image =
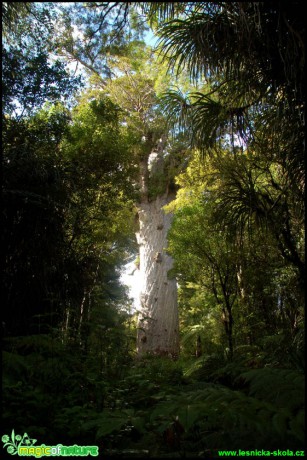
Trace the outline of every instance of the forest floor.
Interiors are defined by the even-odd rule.
[[[221,354],[184,358],[174,361],[165,358],[149,357],[139,360],[122,356],[122,362],[109,363],[105,369],[97,369],[97,359],[93,356],[85,357],[55,343],[47,335],[20,338],[8,341],[3,356],[3,420],[4,434],[8,435],[14,430],[19,433],[24,432],[38,440],[37,444],[97,445],[101,456],[115,458],[218,458],[222,450],[252,451],[256,449],[268,451],[296,451],[304,449],[304,375],[302,370],[278,365],[265,365],[260,356],[256,356],[251,347],[242,355],[230,362]]]

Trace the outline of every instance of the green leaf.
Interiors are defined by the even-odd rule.
[[[204,410],[204,406],[202,405],[197,404],[197,405],[190,404],[185,407],[179,410],[178,415],[180,423],[181,422],[187,432],[190,429],[198,419],[205,416]]]
[[[131,423],[139,432],[140,433],[145,433],[145,422],[143,417],[132,417],[131,419]]]
[[[112,433],[113,432],[121,429],[126,422],[127,424],[127,419],[121,418],[107,418],[109,419],[100,420],[99,423],[99,427],[96,434],[96,438],[98,439]]]

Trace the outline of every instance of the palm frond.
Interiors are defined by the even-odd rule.
[[[222,8],[217,8],[213,11],[207,11],[197,12],[184,19],[177,19],[171,20],[161,26],[159,30],[160,39],[159,43],[162,55],[168,60],[171,68],[177,67],[177,75],[181,72],[183,68],[189,69],[191,78],[195,80],[201,77],[215,73],[219,74],[224,73],[228,77],[238,76],[242,71],[251,70],[245,63],[247,61],[252,61],[253,57],[252,53],[248,54],[250,42],[246,45],[245,40],[238,36],[239,24],[242,20],[242,17],[237,10],[230,19],[228,9],[226,5]],[[252,41],[248,34],[252,32],[241,28],[241,33],[246,33],[246,40]]]
[[[177,17],[187,17],[191,14],[202,11],[206,8],[212,10],[212,5],[205,2],[138,2],[137,4],[141,9],[142,13],[146,15],[149,22],[150,26],[156,26],[164,23]]]
[[[191,110],[192,106],[188,96],[182,93],[178,87],[177,89],[171,89],[161,95],[161,107],[163,111],[167,117],[169,122],[173,127],[174,130],[178,130],[179,132],[184,131],[190,128],[191,122]]]
[[[198,20],[194,17],[184,19],[177,19],[164,24],[160,29],[160,38],[158,43],[160,47],[160,52],[164,58],[168,60],[169,67],[173,69],[176,67],[176,72],[178,76],[184,68],[188,69],[193,80],[204,76],[208,70],[209,62],[206,58],[206,52],[201,34],[204,26],[204,17],[200,15]]]
[[[269,191],[264,189],[261,183],[261,177],[256,174],[246,155],[235,155],[237,156],[227,158],[223,157],[215,160],[219,166],[220,174],[220,178],[224,185],[219,191],[216,196],[217,200],[214,215],[216,220],[239,233],[246,229],[250,231],[254,224],[256,223],[258,227],[266,227],[268,223],[269,214],[273,201]]]
[[[159,21],[164,21],[174,17],[175,10],[176,6],[176,2],[140,2],[139,5],[142,11],[147,17],[151,26],[152,26]]]
[[[281,87],[285,87],[297,94],[301,101],[304,93],[302,82],[304,63],[303,23],[300,17],[302,7],[297,1],[293,9],[294,13],[280,4],[275,6],[266,2],[257,3],[253,2],[220,2],[214,3],[208,2],[199,8],[193,7],[188,15],[171,18],[162,24],[158,31],[160,38],[159,44],[162,55],[168,61],[171,68],[177,68],[178,75],[184,67],[188,69],[193,80],[214,74],[217,76],[222,74],[228,79],[234,78],[243,81],[250,87],[261,86],[265,90],[270,86],[276,90]]]
[[[192,108],[193,107],[191,128],[192,130],[192,143],[202,150],[204,148],[213,146],[222,135],[228,123],[228,116],[227,111],[221,103],[216,101],[205,94],[199,93],[194,93],[190,95],[193,100]]]
[[[220,102],[215,100],[207,94],[196,92],[192,93],[188,96],[183,94],[179,89],[175,90],[171,89],[163,94],[161,98],[161,105],[164,112],[175,132],[179,132],[184,131],[189,134],[189,139],[192,146],[203,150],[216,144],[217,140],[222,139],[223,134],[232,129],[233,123],[234,109],[231,110]]]

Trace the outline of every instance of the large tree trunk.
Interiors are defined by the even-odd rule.
[[[139,221],[140,227],[137,239],[140,249],[140,256],[141,292],[140,296],[141,310],[139,317],[138,328],[137,349],[139,354],[149,353],[161,355],[178,356],[179,350],[179,325],[177,301],[177,284],[175,279],[169,279],[168,272],[172,267],[173,262],[171,256],[167,254],[167,233],[170,227],[172,218],[171,214],[165,214],[162,208],[174,198],[169,196],[157,197],[154,201],[141,204],[139,210]]]
[[[141,282],[140,291],[140,301],[141,309],[139,313],[138,324],[137,349],[139,356],[146,353],[176,357],[179,353],[179,324],[177,300],[177,284],[175,279],[167,276],[173,264],[172,257],[167,254],[167,233],[171,226],[172,214],[166,214],[162,208],[176,197],[169,193],[167,183],[165,193],[149,199],[148,190],[151,178],[156,174],[163,174],[163,145],[161,141],[153,152],[155,159],[150,163],[149,156],[140,163],[141,202],[138,206],[139,224],[139,231],[136,236],[139,247],[140,266],[139,266]]]

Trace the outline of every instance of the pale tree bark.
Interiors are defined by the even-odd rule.
[[[141,175],[140,179],[141,189],[141,202],[138,206],[139,228],[137,235],[137,241],[139,245],[140,271],[141,284],[140,289],[140,301],[141,309],[139,313],[138,324],[137,351],[139,355],[150,354],[163,355],[175,358],[179,353],[179,326],[177,296],[177,286],[176,279],[169,277],[168,273],[174,264],[172,258],[167,252],[167,233],[171,226],[172,214],[164,212],[163,207],[175,198],[174,194],[169,194],[166,187],[165,193],[148,200],[148,181],[153,173],[157,173],[157,169],[148,171],[148,158],[143,160],[140,169]],[[161,174],[162,158],[162,143],[156,154],[156,164],[160,165],[159,169]]]

